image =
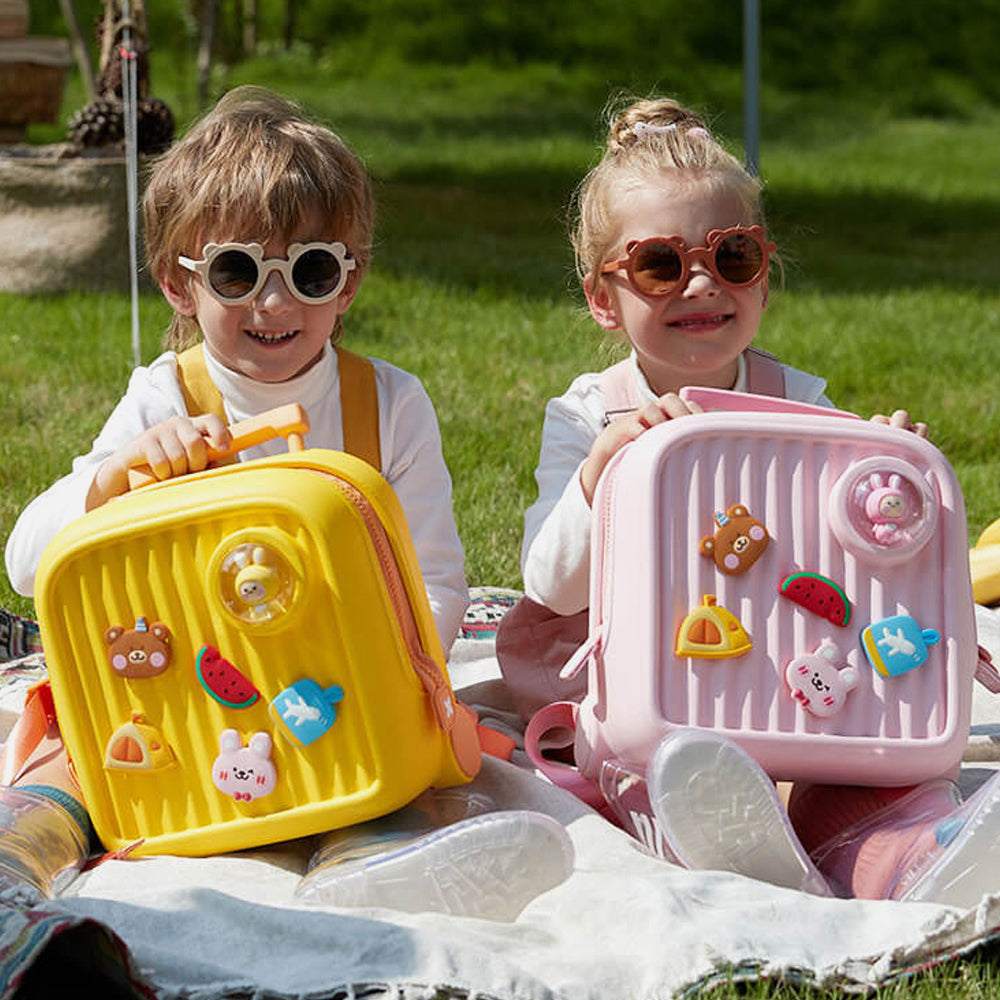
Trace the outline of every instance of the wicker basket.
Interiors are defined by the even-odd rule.
[[[0,150],[0,292],[40,293],[78,288],[127,291],[129,287],[129,264],[126,168],[120,154],[73,156],[70,144],[54,144],[50,146],[11,146]],[[142,288],[154,287],[141,271]]]
[[[4,95],[0,108],[0,125],[22,125],[34,122],[50,123],[57,121],[68,68],[73,60],[68,40],[56,38],[27,37],[18,39],[0,39],[0,94]]]
[[[0,0],[0,38],[13,38],[26,36],[28,27],[28,9],[27,0]]]

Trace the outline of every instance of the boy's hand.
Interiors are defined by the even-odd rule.
[[[581,469],[581,484],[587,503],[591,505],[598,480],[605,467],[616,452],[650,428],[665,421],[690,414],[703,412],[702,407],[695,402],[685,402],[675,393],[667,393],[639,409],[612,420],[595,441]]]
[[[209,460],[209,449],[225,451],[231,443],[231,436],[227,427],[219,417],[209,414],[193,418],[176,416],[150,428],[132,442],[111,455],[98,469],[86,500],[86,510],[91,510],[128,491],[128,469],[146,464],[157,479],[161,480],[205,469]]]
[[[913,423],[907,410],[896,409],[890,417],[880,414],[872,415],[870,422],[891,426],[911,431],[921,438],[928,439],[928,429],[926,424],[922,422]]]

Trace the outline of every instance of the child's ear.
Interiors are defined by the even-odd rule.
[[[176,313],[186,316],[194,316],[196,312],[196,305],[189,282],[176,283],[168,276],[160,279],[158,283],[164,296]]]
[[[609,288],[604,281],[588,276],[584,281],[584,290],[590,313],[599,326],[607,330],[619,329],[620,325],[615,304]]]
[[[357,268],[350,273],[343,289],[337,298],[338,314],[341,315],[347,311],[359,290],[364,275]]]

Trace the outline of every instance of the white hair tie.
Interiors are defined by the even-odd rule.
[[[677,123],[661,125],[640,121],[633,126],[632,131],[636,138],[641,138],[647,135],[658,134],[667,134],[676,132],[680,129]],[[709,132],[701,126],[695,125],[685,131],[688,136],[694,136],[709,139]]]
[[[678,131],[676,123],[672,123],[665,125],[650,124],[644,121],[639,121],[633,127],[632,131],[637,138],[653,134],[664,134]]]

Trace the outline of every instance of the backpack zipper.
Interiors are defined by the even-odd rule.
[[[443,732],[450,732],[454,722],[455,706],[452,694],[436,662],[423,648],[414,614],[399,567],[383,524],[366,495],[350,482],[333,475],[328,474],[336,487],[359,512],[369,534],[413,668],[430,698],[438,724]]]

